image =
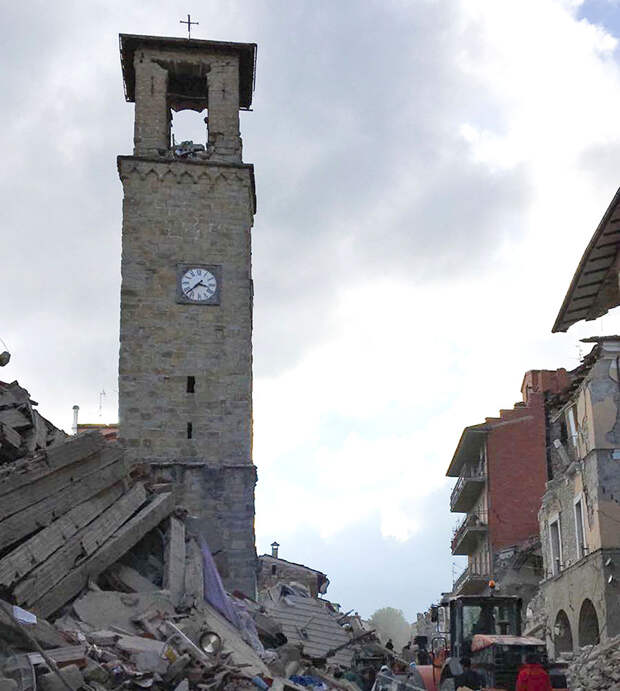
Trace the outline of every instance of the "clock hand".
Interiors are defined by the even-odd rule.
[[[201,285],[206,288],[209,288],[203,283],[202,282],[202,278],[200,281],[195,284],[194,285],[194,286],[187,291],[186,291],[185,295],[189,297],[189,294],[199,286]]]

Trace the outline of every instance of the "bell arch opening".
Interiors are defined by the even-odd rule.
[[[600,640],[599,626],[598,619],[595,608],[590,600],[586,598],[583,602],[580,610],[579,619],[579,646],[594,645],[598,644]]]
[[[185,109],[177,111],[171,111],[171,140],[175,147],[179,147],[184,142],[190,141],[197,145],[202,145],[206,151],[208,140],[208,127],[207,108],[200,111],[190,109]]]

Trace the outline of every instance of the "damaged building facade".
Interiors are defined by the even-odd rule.
[[[324,573],[304,565],[288,561],[279,556],[279,544],[275,542],[271,544],[272,550],[271,555],[264,554],[259,556],[258,579],[258,590],[260,594],[279,583],[292,584],[298,584],[306,588],[312,598],[316,598],[326,593],[330,581]]]
[[[254,525],[254,493],[256,470],[252,460],[252,320],[251,233],[255,203],[253,165],[243,163],[238,111],[251,107],[255,67],[256,45],[121,34],[119,41],[126,100],[135,103],[134,154],[118,156],[118,169],[123,188],[122,273],[119,381],[119,439],[131,464],[142,463],[156,482],[173,482],[180,502],[190,513],[192,532],[207,538],[226,587],[256,596],[256,559]],[[206,116],[206,145],[170,141],[173,113],[187,109]]]
[[[526,602],[534,595],[542,574],[538,536],[538,511],[545,488],[546,466],[545,395],[549,392],[557,393],[568,384],[566,370],[560,369],[556,371],[536,370],[527,372],[522,382],[522,400],[511,409],[501,410],[499,417],[489,417],[482,423],[465,428],[446,474],[458,479],[451,494],[450,507],[452,512],[466,514],[454,532],[451,547],[453,555],[467,555],[469,564],[453,586],[453,594],[489,594],[488,581],[494,578],[504,594],[517,594]]]
[[[620,386],[620,336],[582,339],[595,345],[571,374],[571,388],[548,402],[548,430],[549,478],[540,513],[540,526],[545,567],[545,579],[541,587],[550,645],[556,652],[570,651],[586,645],[609,641],[620,633]],[[595,320],[620,305],[620,190],[617,190],[584,251],[552,328],[552,332],[565,332],[576,322]]]
[[[571,651],[575,648],[599,643],[602,639],[620,634],[620,419],[617,414],[620,403],[620,336],[587,339],[595,343],[592,350],[571,374],[572,386],[548,401],[549,435],[549,476],[539,515],[545,575],[541,588],[547,615],[547,630],[551,632],[551,642],[556,653]]]

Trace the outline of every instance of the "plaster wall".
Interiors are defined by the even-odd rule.
[[[569,621],[574,649],[580,647],[579,634],[579,620],[584,601],[590,600],[596,612],[601,640],[605,640],[620,633],[620,601],[617,593],[613,594],[609,592],[606,581],[607,570],[603,564],[609,556],[616,559],[620,559],[620,551],[599,550],[583,559],[571,568],[562,572],[557,576],[542,582],[541,591],[544,598],[547,621],[548,642],[554,654],[553,627],[560,611],[565,613]]]

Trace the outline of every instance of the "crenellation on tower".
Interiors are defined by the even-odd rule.
[[[207,537],[226,585],[254,596],[256,559],[254,539],[254,489],[257,473],[252,461],[252,318],[251,231],[255,208],[254,167],[241,161],[239,109],[251,106],[256,45],[121,34],[121,60],[127,101],[135,101],[134,155],[118,156],[118,168],[124,191],[123,209],[121,311],[119,379],[119,438],[130,460],[144,464],[158,480],[177,484],[179,501],[190,512],[195,529]],[[186,108],[208,112],[208,139],[204,151],[175,152],[170,140],[171,113]]]

